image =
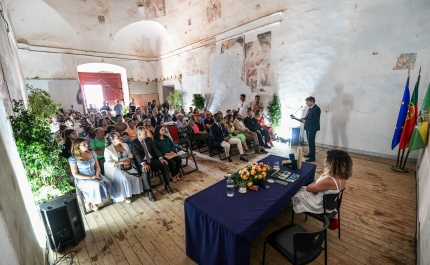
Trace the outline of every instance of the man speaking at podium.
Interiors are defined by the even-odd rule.
[[[309,144],[309,153],[303,156],[308,158],[306,162],[315,162],[315,142],[316,132],[320,130],[320,119],[321,111],[319,107],[315,103],[315,98],[311,96],[311,97],[306,98],[306,104],[309,108],[305,117],[300,120],[304,123],[304,130],[306,130],[307,137]]]

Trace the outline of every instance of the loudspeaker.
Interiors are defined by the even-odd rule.
[[[82,215],[79,209],[79,207],[76,194],[70,194],[68,195],[64,195],[47,201],[39,205],[41,217],[43,221],[50,246],[52,250],[59,251],[62,247],[72,242],[76,245],[86,236]]]
[[[292,146],[296,146],[299,145],[300,139],[300,127],[296,127],[298,128],[292,128],[292,132],[291,143]]]

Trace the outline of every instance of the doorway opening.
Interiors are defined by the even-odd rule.
[[[85,100],[84,102],[86,102],[87,106],[86,106],[88,110],[93,109],[99,109],[105,104],[103,104],[105,100],[103,94],[102,86],[100,85],[83,85]]]

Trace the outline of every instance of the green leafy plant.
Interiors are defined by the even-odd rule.
[[[62,107],[62,105],[53,102],[50,96],[50,94],[43,90],[38,88],[34,88],[33,86],[27,84],[26,87],[29,92],[28,99],[28,110],[34,115],[39,118],[46,120],[50,118],[55,115],[56,111]]]
[[[169,93],[167,99],[171,107],[172,106],[174,110],[179,110],[182,105],[182,95],[181,91],[177,90],[174,91]]]
[[[279,98],[275,93],[273,96],[273,97],[272,101],[269,102],[268,107],[268,118],[271,124],[272,130],[274,130],[274,131],[280,126],[281,116],[282,118],[281,110],[281,106]]]
[[[39,89],[29,88],[29,102],[27,110],[22,100],[19,101],[13,100],[13,108],[14,116],[10,116],[10,118],[18,152],[25,169],[27,179],[30,185],[35,203],[38,204],[49,199],[68,193],[75,188],[69,183],[68,172],[70,169],[68,161],[64,158],[59,156],[63,147],[58,145],[50,134],[50,127],[46,121],[46,117],[52,117],[59,106],[51,100],[49,94],[45,95],[45,91]],[[45,104],[42,108],[33,104],[41,104],[42,101]]]
[[[193,94],[192,104],[197,108],[199,109],[203,109],[205,105],[205,98],[200,94]]]

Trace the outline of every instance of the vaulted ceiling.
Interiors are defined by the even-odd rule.
[[[283,1],[276,1],[266,4],[261,0],[115,0],[79,0],[69,1],[47,0],[8,0],[7,5],[10,18],[18,43],[25,45],[99,52],[123,55],[130,55],[145,58],[154,58],[190,44],[195,43],[285,8]]]

